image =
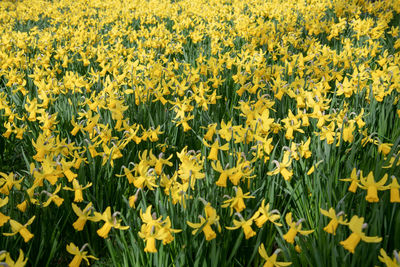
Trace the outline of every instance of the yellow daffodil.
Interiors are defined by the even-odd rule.
[[[221,121],[221,123],[220,130],[218,130],[218,134],[219,134],[221,138],[228,142],[232,139],[233,135],[232,121],[230,121],[227,123],[226,123],[223,121]]]
[[[25,105],[25,108],[26,110],[29,114],[28,120],[31,121],[35,121],[36,119],[37,101],[36,97],[31,100],[30,101],[28,97],[27,99],[26,98],[27,102]]]
[[[55,185],[60,177],[63,177],[64,175],[61,169],[57,168],[58,164],[58,163],[54,161],[52,157],[46,155],[41,165],[41,169],[40,173],[39,171],[34,172],[34,176],[37,180],[42,181],[45,179],[50,182],[51,185]],[[42,186],[42,182],[38,185]]]
[[[145,252],[156,253],[157,251],[156,244],[156,240],[162,240],[164,245],[170,243],[174,240],[172,233],[177,233],[182,231],[180,230],[171,228],[171,222],[168,216],[163,222],[162,217],[157,218],[155,213],[151,214],[152,205],[147,207],[145,214],[140,209],[140,216],[143,222],[141,227],[141,231],[137,234],[145,240],[146,246],[144,250]]]
[[[50,193],[46,191],[42,191],[42,193],[44,193],[49,197],[47,201],[43,203],[43,207],[46,207],[50,205],[52,201],[53,202],[59,207],[63,202],[65,200],[63,199],[57,195],[61,188],[61,184],[59,184],[56,188],[53,193]]]
[[[335,235],[336,234],[336,230],[339,224],[346,225],[347,225],[347,220],[344,220],[343,212],[339,212],[336,216],[336,213],[334,209],[332,208],[329,209],[329,211],[324,210],[321,208],[320,207],[320,212],[325,216],[326,216],[331,219],[327,226],[326,226],[322,229],[328,233]]]
[[[236,196],[225,201],[222,203],[225,203],[221,206],[225,208],[228,207],[230,207],[230,215],[232,215],[234,209],[237,211],[235,212],[240,212],[246,208],[244,201],[244,199],[249,198],[254,198],[254,196],[249,196],[250,194],[250,192],[248,192],[244,194],[243,193],[242,189],[239,187],[238,188],[234,187],[232,188],[234,188],[236,192]]]
[[[151,152],[150,155],[151,159],[155,162],[154,166],[155,166],[154,168],[157,175],[161,175],[162,173],[162,169],[164,165],[171,166],[173,165],[172,162],[168,161],[172,158],[172,155],[171,155],[166,159],[163,158],[164,153],[160,153],[157,159]]]
[[[87,220],[91,221],[96,222],[100,220],[101,214],[95,212],[94,215],[91,215],[93,208],[93,204],[90,202],[82,211],[76,204],[72,203],[72,208],[75,213],[78,217],[78,218],[73,224],[73,226],[76,231],[80,231],[83,230]]]
[[[367,194],[365,198],[368,202],[379,202],[378,194],[378,190],[386,190],[390,187],[383,185],[387,182],[388,174],[385,174],[382,179],[378,182],[375,182],[373,172],[371,171],[365,179],[361,174],[359,187],[367,190]]]
[[[396,250],[393,251],[394,256],[393,259],[388,256],[386,252],[382,247],[380,250],[380,256],[378,256],[378,259],[388,267],[399,267],[400,265],[400,259],[398,254]]]
[[[87,243],[83,245],[81,249],[78,248],[75,244],[71,242],[70,244],[66,246],[66,248],[67,252],[73,255],[74,255],[74,257],[72,261],[70,262],[68,266],[71,267],[79,267],[83,259],[84,260],[85,260],[88,266],[90,265],[89,260],[90,259],[97,260],[99,259],[91,255],[87,255],[88,252],[83,250],[89,245]]]
[[[308,138],[306,142],[301,141],[300,145],[298,146],[298,150],[301,157],[306,159],[311,157],[312,156],[312,152],[309,149],[310,144],[311,140],[311,138]]]
[[[368,225],[364,224],[364,218],[356,216],[353,216],[348,224],[349,228],[352,232],[350,236],[345,240],[340,242],[341,245],[347,250],[352,253],[354,253],[356,247],[360,241],[361,239],[365,242],[372,243],[376,243],[381,242],[382,238],[378,237],[368,237],[361,231]]]
[[[229,230],[233,230],[237,229],[241,227],[242,228],[245,235],[245,239],[248,239],[256,235],[256,233],[251,227],[252,224],[254,219],[254,216],[247,220],[244,219],[241,214],[237,212],[238,213],[234,213],[239,217],[240,221],[234,219],[233,222],[234,226],[232,227],[226,227],[228,226],[224,227]]]
[[[305,219],[301,219],[297,222],[294,222],[292,219],[292,214],[290,211],[285,217],[286,222],[290,228],[289,229],[289,230],[283,237],[287,242],[293,244],[296,236],[299,233],[303,235],[307,235],[312,233],[315,231],[313,230],[300,230],[302,229],[302,225],[301,224],[304,220]]]
[[[63,158],[60,163],[61,163],[63,174],[64,172],[65,177],[67,177],[68,181],[68,182],[72,182],[78,175],[70,170],[76,164],[73,162],[68,162]]]
[[[136,205],[135,204],[138,198],[139,194],[139,192],[142,190],[139,188],[134,195],[130,196],[129,199],[129,206],[132,208],[136,208]]]
[[[4,225],[10,218],[9,216],[5,215],[4,214],[0,212],[0,227]],[[0,208],[6,205],[7,205],[9,199],[7,198],[9,197],[6,197],[3,199],[0,198]]]
[[[265,199],[263,199],[261,205],[258,210],[255,214],[254,216],[255,220],[255,224],[260,228],[268,221],[269,221],[277,226],[282,226],[282,224],[277,222],[276,221],[280,219],[280,215],[278,210],[271,210],[270,212],[270,204],[265,205]]]
[[[129,226],[121,226],[120,223],[123,220],[118,220],[117,221],[116,216],[121,213],[117,212],[113,213],[115,214],[111,214],[111,208],[107,207],[103,214],[96,214],[96,219],[99,219],[104,221],[105,222],[103,226],[99,229],[98,228],[97,233],[100,237],[105,238],[109,237],[108,236],[109,231],[113,228],[122,230],[126,230],[129,229]]]
[[[380,143],[378,146],[378,152],[383,154],[385,156],[389,154],[391,150],[391,148],[393,145],[394,144],[386,143]]]
[[[297,119],[298,118],[294,115],[293,114],[289,108],[288,115],[289,116],[281,121],[285,124],[286,131],[285,138],[289,140],[294,138],[293,133],[296,131],[301,133],[305,133],[304,132],[300,127],[301,127],[301,121]]]
[[[204,139],[208,141],[211,141],[213,136],[216,132],[216,129],[217,125],[215,122],[214,124],[210,124],[207,128],[207,131],[205,135],[204,134]]]
[[[227,180],[229,177],[230,176],[234,174],[235,168],[233,168],[227,169],[228,165],[223,169],[221,164],[218,160],[215,164],[214,160],[212,163],[211,161],[211,165],[214,170],[220,173],[220,175],[217,181],[216,180],[216,185],[222,187],[226,187],[227,185]]]
[[[190,186],[193,190],[197,179],[202,179],[206,176],[205,175],[202,171],[203,167],[203,165],[200,159],[202,157],[197,152],[191,151],[187,152],[187,148],[186,147],[179,153],[177,153],[179,159],[180,159],[181,163],[178,170],[178,174],[180,178],[181,178],[183,182],[189,182],[190,179]]]
[[[392,183],[388,185],[388,186],[390,190],[390,202],[393,203],[399,203],[400,201],[400,185],[399,185],[396,177],[394,176],[392,176]]]
[[[356,128],[355,126],[355,122],[354,121],[350,121],[347,126],[344,126],[342,134],[342,139],[346,142],[352,143],[354,141],[354,137],[353,133]]]
[[[335,131],[335,126],[334,122],[331,122],[328,126],[324,126],[321,128],[321,132],[319,134],[321,140],[326,140],[327,142],[327,144],[331,144],[334,142],[336,134]],[[318,136],[318,133],[317,134]]]
[[[258,251],[261,257],[266,261],[263,266],[264,267],[282,267],[289,266],[293,263],[289,262],[279,262],[277,261],[277,257],[279,253],[282,250],[278,249],[270,256],[269,257],[262,242],[258,249]]]
[[[221,146],[219,146],[218,139],[216,139],[214,143],[211,145],[209,145],[204,139],[203,141],[206,146],[211,148],[209,155],[208,155],[207,159],[214,160],[218,160],[218,151],[220,150],[227,151],[229,148],[229,143],[227,143]]]
[[[272,162],[275,163],[276,167],[273,171],[268,172],[267,174],[272,176],[277,174],[280,173],[286,181],[290,181],[293,175],[293,171],[291,170],[292,158],[290,158],[290,154],[289,152],[285,152],[281,163],[275,160]]]
[[[76,123],[74,117],[72,117],[71,121],[71,125],[75,127],[71,130],[70,134],[71,133],[73,136],[77,136],[76,135],[79,131],[84,132],[84,128],[83,123],[84,121],[79,122],[81,123]]]
[[[75,192],[74,197],[74,202],[82,202],[83,200],[82,190],[86,189],[92,186],[92,183],[87,184],[86,186],[82,186],[80,185],[78,180],[76,179],[75,178],[72,182],[73,184],[73,188],[72,188],[65,186],[63,188],[64,190],[73,191]]]
[[[27,223],[23,225],[16,221],[11,219],[10,219],[9,223],[10,221],[11,228],[13,232],[11,233],[3,233],[4,236],[12,236],[17,234],[18,233],[22,236],[25,242],[28,242],[34,236],[32,233],[31,234],[27,228],[30,224],[32,224],[36,216],[33,216],[33,217],[29,219]]]
[[[360,181],[359,181],[358,177],[361,171],[357,172],[356,168],[353,168],[352,172],[351,173],[350,178],[338,179],[341,181],[350,181],[351,183],[348,189],[349,192],[355,193],[357,189],[358,185]]]
[[[0,265],[3,265],[9,267],[24,267],[26,264],[28,260],[28,258],[25,258],[24,260],[24,254],[22,250],[20,248],[19,252],[19,256],[17,260],[15,261],[11,259],[10,253],[3,251],[0,252]]]
[[[207,241],[209,241],[215,238],[216,238],[216,234],[214,230],[213,230],[211,226],[216,223],[219,233],[221,230],[221,228],[219,224],[219,217],[216,212],[216,210],[212,207],[210,203],[206,203],[205,210],[206,218],[203,218],[200,214],[199,219],[200,217],[200,223],[194,223],[187,221],[187,223],[190,227],[195,229],[191,232],[194,236],[201,228],[204,234]]]
[[[0,181],[0,193],[7,195],[8,195],[10,190],[14,187],[19,190],[20,190],[21,186],[22,185],[20,185],[23,180],[23,178],[19,179],[21,180],[16,180],[14,179],[15,177],[14,173],[9,173],[8,175],[2,172],[0,172]]]
[[[151,190],[155,190],[153,189],[159,186],[156,183],[156,173],[154,168],[152,168],[146,160],[141,160],[135,167],[135,175],[133,182],[136,188],[141,189],[145,188],[146,187]]]

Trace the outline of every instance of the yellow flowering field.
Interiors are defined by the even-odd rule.
[[[400,232],[400,0],[372,1],[360,0],[74,0],[16,0],[0,2],[0,265],[7,266],[270,266],[399,266]]]

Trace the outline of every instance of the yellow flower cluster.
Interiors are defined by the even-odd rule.
[[[266,266],[287,266],[291,262],[278,262],[277,255],[286,246],[302,253],[302,240],[319,239],[311,234],[319,227],[320,214],[331,218],[323,231],[335,235],[340,224],[346,226],[351,233],[340,245],[353,254],[359,242],[380,242],[382,238],[365,236],[364,216],[369,223],[368,213],[355,215],[347,222],[344,213],[320,209],[321,203],[331,204],[349,195],[363,202],[395,205],[400,202],[399,168],[400,86],[400,28],[397,24],[400,12],[400,1],[328,0],[223,0],[186,0],[178,1],[102,0],[0,1],[0,3],[0,201],[0,227],[7,245],[20,242],[15,236],[20,235],[26,246],[38,237],[35,231],[42,222],[37,219],[46,211],[61,210],[75,217],[68,226],[68,238],[72,238],[94,226],[101,240],[112,237],[115,230],[126,230],[143,240],[144,252],[157,253],[157,243],[171,244],[179,233],[188,229],[208,241],[232,234],[240,227],[247,241],[258,234],[272,238],[256,247]],[[98,259],[84,251],[88,244],[80,248],[69,240],[65,250],[73,256],[70,267]],[[0,265],[24,266],[28,261],[21,249],[17,262],[9,252],[0,252]],[[382,248],[378,259],[389,266],[399,264],[397,252],[392,260]],[[329,196],[321,196],[333,173],[344,176],[335,177]],[[280,248],[268,257],[268,251],[277,238]],[[272,231],[270,236],[260,230],[269,220]],[[346,196],[339,196],[348,186],[336,180],[351,182]],[[200,199],[204,205],[200,210],[190,210]],[[345,208],[351,210],[353,204],[345,199]],[[382,231],[378,234],[385,238],[394,234]],[[137,220],[124,220],[128,213]],[[303,230],[303,225],[311,226],[311,230]]]

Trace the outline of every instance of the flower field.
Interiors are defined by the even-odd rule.
[[[400,266],[400,72],[400,1],[328,0],[169,0],[73,0],[0,1],[0,266],[15,266],[242,266]]]

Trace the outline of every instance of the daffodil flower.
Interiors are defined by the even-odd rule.
[[[390,189],[390,202],[393,203],[399,203],[400,201],[400,186],[398,182],[396,177],[394,176],[392,176],[392,183],[388,186]]]
[[[245,235],[245,239],[248,239],[256,235],[256,233],[251,227],[252,224],[254,219],[254,216],[249,219],[250,220],[245,220],[239,212],[235,213],[238,217],[239,217],[240,221],[234,219],[233,222],[234,226],[232,227],[224,227],[229,230],[233,230],[237,229],[241,227],[242,228]]]
[[[328,233],[335,235],[336,234],[336,230],[339,224],[346,225],[347,225],[347,220],[343,220],[343,212],[339,212],[336,216],[336,213],[334,209],[332,208],[329,209],[329,211],[324,210],[321,208],[320,207],[320,212],[325,216],[326,216],[331,219],[327,226],[326,226],[322,229]]]
[[[214,230],[210,227],[214,224],[216,224],[220,233],[221,229],[221,228],[218,221],[219,221],[219,217],[217,214],[215,209],[211,207],[211,203],[207,203],[205,207],[206,218],[203,218],[200,214],[199,219],[200,217],[200,223],[194,223],[187,221],[187,223],[190,227],[195,229],[191,232],[194,236],[201,228],[205,236],[207,241],[209,241],[215,238],[216,238],[216,234]]]
[[[293,263],[289,262],[279,262],[277,261],[277,257],[279,253],[282,250],[278,249],[270,256],[269,257],[262,242],[258,249],[258,251],[261,257],[266,261],[263,266],[264,267],[282,267],[289,266]]]
[[[194,236],[201,227],[207,241],[209,241],[215,238],[216,238],[216,234],[214,230],[212,228],[210,223],[200,215],[199,217],[200,219],[200,223],[194,223],[187,221],[187,223],[190,227],[196,229],[192,231],[192,233]]]
[[[316,133],[317,135],[319,134],[320,136],[320,140],[324,141],[326,138],[327,144],[332,144],[336,135],[335,130],[335,124],[336,123],[332,122],[327,126],[323,126],[321,129],[321,133]]]
[[[135,179],[135,178],[132,173],[135,170],[130,170],[130,169],[124,166],[122,166],[122,168],[124,172],[124,174],[120,175],[117,174],[116,176],[119,177],[123,177],[124,175],[127,179],[129,183],[129,184],[133,184]]]
[[[97,233],[100,237],[107,238],[108,234],[112,227],[113,228],[122,230],[126,230],[129,229],[129,226],[121,226],[120,223],[123,220],[118,220],[117,221],[116,216],[121,213],[117,212],[111,215],[111,208],[107,207],[103,214],[96,214],[96,219],[100,219],[104,221],[105,222],[103,226],[99,229],[98,228]]]
[[[52,138],[46,137],[41,133],[40,133],[36,140],[36,142],[33,140],[32,139],[32,144],[35,149],[37,153],[33,156],[33,159],[39,162],[41,162],[43,161],[46,154],[51,151],[51,150],[54,146],[54,139]]]
[[[146,225],[146,232],[150,232],[150,231],[153,226],[159,228],[162,226],[162,217],[156,218],[155,217],[155,213],[153,214],[151,213],[152,205],[149,205],[144,214],[141,209],[140,212],[140,217],[145,225]]]
[[[348,125],[343,128],[342,137],[342,139],[346,142],[352,143],[354,139],[354,137],[353,133],[356,128],[355,126],[355,122],[351,120],[352,121],[349,121]]]
[[[312,166],[309,170],[308,169],[307,175],[312,175],[310,174],[314,173],[315,169],[324,161],[322,160],[318,162],[313,165]]]
[[[302,229],[302,225],[301,224],[304,220],[305,219],[301,219],[297,222],[294,222],[292,219],[292,214],[290,211],[285,217],[286,222],[290,228],[289,229],[289,230],[283,237],[287,242],[293,244],[296,236],[299,233],[303,235],[307,235],[312,233],[315,231],[313,230],[300,230]]]
[[[28,204],[28,202],[29,201],[25,200],[23,201],[17,205],[16,206],[21,212],[25,212]],[[1,217],[1,214],[0,216]],[[0,220],[1,222],[1,219]]]
[[[67,177],[68,181],[68,182],[72,182],[78,175],[70,170],[76,164],[73,162],[68,162],[63,158],[60,163],[61,163],[63,174]]]
[[[135,172],[136,176],[134,178],[133,183],[135,187],[139,189],[143,189],[145,186],[151,190],[155,190],[153,189],[159,186],[156,183],[156,174],[154,168],[151,168],[147,162],[145,161],[141,161],[140,163],[135,166]]]
[[[86,152],[86,148],[84,147],[83,146],[83,151],[82,151],[78,153],[75,149],[74,154],[74,161],[73,159],[74,164],[73,167],[78,170],[80,167],[82,163],[82,162],[87,163],[89,162],[81,155],[84,154]]]
[[[87,220],[89,220],[95,222],[99,221],[100,219],[101,214],[95,212],[95,215],[91,215],[91,212],[93,208],[93,204],[90,202],[82,211],[76,204],[72,203],[72,208],[75,213],[78,217],[78,218],[73,224],[74,229],[78,231],[84,230],[83,229]]]
[[[35,98],[32,100],[30,100],[27,96],[26,101],[25,108],[26,110],[29,114],[28,120],[31,121],[35,121],[36,119],[37,103],[37,99]]]
[[[172,233],[178,233],[182,231],[181,229],[172,229],[171,227],[172,225],[169,216],[167,216],[167,217],[163,222],[163,226],[160,230],[160,233],[163,233],[161,234],[166,236],[163,238],[162,239],[164,245],[167,244],[171,243],[174,239],[174,238],[172,235]]]
[[[378,256],[378,259],[388,267],[399,267],[400,265],[400,258],[396,250],[393,251],[394,256],[392,260],[387,254],[386,252],[382,247],[380,250],[380,256]]]
[[[4,225],[10,218],[9,216],[5,215],[4,214],[0,212],[0,227]],[[8,197],[6,197],[3,199],[0,198],[0,208],[4,206],[8,203]]]
[[[225,123],[222,119],[221,123],[220,130],[218,130],[218,134],[221,135],[219,136],[228,142],[232,139],[233,135],[232,121],[230,121],[227,123]]]
[[[356,168],[353,168],[352,172],[351,173],[350,178],[339,179],[341,180],[339,181],[350,181],[351,183],[348,189],[349,192],[355,193],[357,189],[359,181],[358,177],[361,171],[357,172]]]
[[[19,179],[21,180],[16,180],[14,179],[15,177],[14,173],[9,173],[8,175],[2,172],[0,172],[0,176],[2,176],[2,178],[0,178],[0,193],[7,195],[8,195],[10,190],[14,187],[19,190],[20,190],[21,186],[22,185],[20,185],[23,180],[23,178]]]
[[[9,122],[4,122],[3,126],[7,129],[6,132],[5,132],[1,135],[8,139],[11,134],[12,132],[13,134],[12,124]]]
[[[300,156],[306,159],[311,157],[312,156],[312,152],[309,149],[310,144],[311,140],[311,138],[308,138],[306,142],[301,141],[300,146],[299,144],[298,149]]]
[[[157,236],[155,232],[155,227],[153,226],[150,231],[150,233],[146,233],[146,232],[145,228],[147,227],[146,225],[142,225],[141,230],[138,234],[142,239],[145,239],[146,247],[145,245],[144,252],[155,253],[157,252],[156,243],[156,238]]]
[[[50,193],[46,191],[42,191],[42,193],[44,193],[49,196],[48,200],[47,201],[43,203],[43,207],[46,207],[50,205],[52,201],[53,202],[59,207],[63,202],[65,200],[63,199],[57,195],[61,188],[61,184],[59,184],[56,188],[53,193]]]
[[[74,127],[71,131],[70,133],[74,136],[76,136],[76,135],[79,131],[84,132],[84,128],[83,123],[86,121],[81,121],[80,123],[76,123],[74,117],[72,117],[71,122],[72,126],[74,126]]]
[[[336,86],[338,89],[336,94],[339,96],[344,94],[346,98],[352,97],[351,96],[355,90],[355,87],[351,81],[351,80],[349,81],[348,77],[345,77],[342,83],[336,82]]]
[[[217,123],[212,124],[208,125],[206,134],[204,135],[204,139],[208,141],[211,141],[213,136],[216,132]]]
[[[385,156],[389,154],[391,150],[391,147],[394,145],[390,143],[380,143],[378,146],[378,152],[383,154]]]
[[[195,183],[197,179],[201,179],[205,178],[205,174],[201,172],[203,168],[203,164],[201,160],[201,156],[197,153],[193,151],[186,152],[187,148],[186,146],[180,153],[177,153],[179,159],[180,159],[181,163],[178,170],[178,174],[182,181],[186,183],[190,181],[190,185],[191,189],[194,189]]]
[[[11,233],[3,233],[4,236],[12,236],[17,234],[18,233],[22,236],[25,242],[28,242],[34,236],[32,233],[31,234],[27,228],[30,224],[32,224],[35,218],[35,216],[33,216],[33,217],[29,219],[27,223],[23,225],[16,221],[11,219],[10,219],[9,223],[10,221],[11,228],[13,232]]]
[[[258,117],[257,120],[253,120],[257,123],[257,129],[259,127],[260,127],[262,133],[267,134],[271,131],[271,126],[273,122],[274,124],[274,119],[270,117],[270,113],[269,109],[265,109],[260,115],[257,114],[256,116]],[[256,126],[256,125],[251,125],[255,128]],[[247,117],[247,121],[248,120],[251,118]],[[252,115],[248,114],[248,115],[253,116],[255,115]],[[259,126],[258,125],[259,123],[261,125]]]
[[[368,202],[379,202],[378,194],[378,190],[386,190],[390,187],[383,185],[387,182],[388,174],[385,174],[382,179],[378,182],[375,182],[373,172],[371,171],[365,179],[361,174],[359,187],[367,190],[367,194],[365,198]]]
[[[174,205],[178,203],[182,205],[185,209],[186,205],[186,199],[191,199],[194,197],[187,194],[187,193],[189,186],[189,182],[185,182],[181,183],[177,180],[178,174],[175,172],[172,178],[170,179],[165,175],[164,174],[161,178],[161,183],[165,185],[164,191],[166,195],[170,195],[172,199],[172,202]]]
[[[78,180],[76,179],[75,178],[72,182],[73,184],[73,188],[72,188],[65,186],[63,188],[64,190],[73,191],[75,192],[74,197],[74,202],[82,202],[83,200],[82,190],[86,189],[92,186],[92,183],[87,184],[86,186],[82,186],[80,185]]]
[[[98,123],[99,117],[100,119],[100,114],[98,114],[92,117],[91,113],[91,111],[89,115],[88,113],[88,120],[86,125],[87,126],[83,128],[84,130],[85,131],[90,134],[93,130],[93,129]]]
[[[46,155],[41,165],[41,172],[38,171],[34,172],[34,176],[37,180],[42,181],[45,179],[49,181],[51,185],[55,185],[57,182],[59,177],[63,177],[64,175],[61,169],[57,168],[58,163],[54,161],[52,157],[47,155]],[[42,182],[37,185],[42,186]]]
[[[217,160],[216,165],[214,161],[212,162],[211,163],[211,167],[216,171],[220,173],[220,175],[217,181],[216,180],[216,185],[222,187],[226,187],[227,185],[227,180],[229,177],[230,176],[234,174],[235,168],[227,168],[229,165],[226,166],[224,170],[219,160],[218,162]]]
[[[2,265],[8,267],[24,267],[26,264],[28,260],[28,258],[25,258],[24,260],[24,254],[22,250],[20,248],[19,252],[19,256],[17,260],[15,261],[11,258],[10,253],[4,251],[0,251],[0,265]]]
[[[278,210],[271,210],[270,212],[270,206],[269,202],[265,207],[265,199],[263,199],[261,205],[258,210],[254,215],[255,219],[255,224],[260,228],[268,221],[269,221],[277,226],[282,226],[282,224],[277,222],[276,221],[280,219],[280,215]]]
[[[229,143],[223,144],[225,145],[219,146],[219,144],[218,139],[216,139],[214,143],[211,145],[209,145],[204,139],[203,141],[206,147],[211,147],[211,148],[210,152],[207,158],[207,159],[214,160],[218,160],[218,151],[220,150],[227,151],[229,148]]]
[[[142,190],[139,188],[134,195],[130,196],[129,199],[129,206],[132,208],[136,208],[136,205],[135,204],[138,198],[139,192]]]
[[[85,260],[88,266],[89,264],[90,266],[89,259],[97,260],[99,259],[91,255],[87,255],[88,252],[83,250],[89,245],[87,243],[83,245],[81,249],[78,248],[75,244],[71,242],[70,244],[66,246],[66,248],[67,252],[73,255],[74,255],[74,257],[72,261],[70,262],[68,266],[71,267],[79,267],[83,259],[84,260]]]
[[[145,214],[140,209],[140,216],[143,222],[141,227],[141,231],[137,234],[145,240],[146,246],[144,250],[145,252],[156,253],[157,251],[156,244],[156,240],[162,240],[164,245],[168,244],[174,240],[172,233],[177,233],[182,231],[178,229],[171,229],[171,222],[168,216],[163,222],[162,217],[157,218],[155,213],[151,214],[152,205],[147,207]]]
[[[275,160],[272,162],[275,163],[276,167],[274,170],[267,173],[269,175],[275,175],[279,173],[281,174],[286,181],[290,181],[293,175],[293,171],[291,170],[292,158],[290,158],[290,154],[287,150],[287,152],[285,152],[283,157],[282,162],[277,162],[279,161]]]
[[[172,158],[172,155],[171,155],[166,159],[163,158],[163,153],[160,153],[157,159],[151,152],[150,157],[154,162],[155,160],[154,168],[157,175],[161,175],[162,173],[163,164],[164,165],[172,166],[173,165],[172,162],[168,161]]]
[[[239,187],[233,187],[236,192],[236,196],[230,199],[226,200],[222,206],[222,207],[227,208],[225,207],[230,207],[230,215],[232,215],[234,209],[237,211],[235,212],[240,212],[246,208],[244,201],[244,199],[249,198],[256,198],[253,196],[249,196],[250,194],[250,192],[248,192],[244,194],[243,193],[242,189]]]
[[[288,117],[282,120],[282,121],[285,125],[286,131],[285,138],[289,140],[293,139],[294,137],[293,135],[294,131],[301,132],[299,133],[304,133],[304,131],[300,128],[301,126],[301,121],[297,119],[298,118],[294,115],[293,114],[291,110],[289,109],[288,113]]]
[[[253,171],[251,164],[252,162],[247,160],[244,153],[238,153],[238,158],[236,163],[236,167],[233,168],[233,174],[229,176],[229,179],[234,186],[238,185],[242,179],[250,179],[255,177],[255,175],[250,175]]]
[[[365,242],[372,243],[376,243],[381,242],[382,238],[378,237],[368,237],[361,231],[368,225],[364,224],[364,218],[356,216],[353,216],[350,221],[348,225],[350,229],[352,232],[350,236],[345,240],[340,242],[341,245],[347,250],[352,253],[354,253],[356,247],[360,241],[361,239]]]

